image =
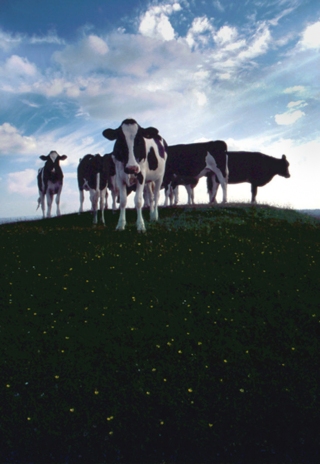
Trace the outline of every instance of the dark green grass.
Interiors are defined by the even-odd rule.
[[[320,228],[317,220],[293,211],[267,207],[238,206],[161,209],[159,224],[147,224],[147,234],[137,234],[134,223],[137,213],[128,210],[128,226],[125,232],[114,232],[119,214],[106,213],[107,227],[92,227],[90,214],[64,216],[59,218],[0,226],[1,243],[0,384],[0,462],[35,463],[103,463],[314,463],[319,462],[320,424],[319,380],[320,373]]]

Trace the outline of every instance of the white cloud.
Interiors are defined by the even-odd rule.
[[[289,111],[282,114],[279,114],[275,115],[275,120],[278,125],[291,125],[298,121],[301,117],[305,116],[304,112],[300,110],[296,110],[298,111]]]
[[[103,56],[107,54],[109,50],[107,45],[106,42],[97,36],[93,35],[88,36],[88,46],[89,50],[98,55],[102,55]]]
[[[286,88],[284,91],[284,93],[288,94],[293,93],[301,93],[305,91],[305,87],[303,86],[292,86],[294,87]]]
[[[214,30],[213,26],[211,25],[210,20],[205,16],[200,17],[196,17],[193,21],[191,26],[186,36],[186,41],[190,48],[196,47],[199,45],[206,45],[209,41],[213,34]]]
[[[238,30],[234,27],[226,26],[222,26],[217,32],[214,37],[214,38],[218,45],[223,45],[232,41],[233,42],[235,41],[238,35]]]
[[[35,196],[37,193],[37,171],[33,169],[26,169],[23,171],[9,173],[8,178],[8,189],[9,193],[18,193],[24,196]]]
[[[255,31],[251,35],[245,34],[235,27],[226,25],[221,27],[214,35],[214,39],[216,46],[211,53],[211,57],[214,67],[218,72],[218,76],[220,80],[229,80],[234,77],[237,78],[239,70],[253,64],[255,59],[267,53],[272,42],[272,37],[267,23],[260,23]]]
[[[194,92],[193,92],[196,99],[198,106],[202,107],[206,105],[208,100],[205,93],[198,90],[194,90]]]
[[[6,62],[4,68],[4,72],[9,74],[10,79],[16,76],[35,76],[37,73],[37,69],[34,64],[29,62],[27,58],[23,58],[16,55],[12,55]]]
[[[105,68],[105,64],[106,56],[109,52],[109,48],[106,42],[101,37],[91,34],[75,44],[67,45],[62,51],[58,51],[53,54],[53,59],[63,67],[67,71],[82,75],[88,74],[98,68]]]
[[[292,101],[287,104],[287,108],[290,109],[284,113],[275,115],[275,120],[278,125],[285,125],[285,126],[294,124],[296,122],[304,116],[305,116],[305,113],[300,109],[308,105],[304,100],[300,100],[298,101]]]
[[[139,27],[139,33],[145,36],[166,41],[173,40],[175,37],[175,32],[170,22],[169,17],[173,13],[181,10],[181,7],[179,3],[176,2],[172,4],[166,4],[158,6],[153,6],[148,9],[144,14],[141,19]]]
[[[37,144],[34,137],[30,137],[24,136],[20,134],[17,128],[8,123],[4,123],[4,124],[0,126],[0,137],[1,141],[0,148],[0,155],[12,155],[29,154],[35,152],[37,148]]]
[[[50,98],[59,96],[64,94],[71,98],[77,98],[80,92],[79,89],[79,83],[76,78],[75,81],[71,82],[63,78],[55,77],[57,78],[52,78],[48,80],[42,79],[33,85],[32,89],[38,93]]]
[[[300,42],[301,47],[305,49],[319,49],[320,47],[320,21],[318,21],[313,24],[308,26],[304,31],[302,35],[302,38]]]
[[[265,25],[261,25],[257,30],[253,37],[251,42],[247,48],[247,49],[239,53],[238,58],[241,61],[247,60],[251,60],[261,55],[266,53],[269,47],[271,40],[271,34],[268,27]]]

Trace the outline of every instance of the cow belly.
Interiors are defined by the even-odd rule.
[[[47,189],[50,194],[53,195],[57,194],[59,192],[61,185],[60,183],[51,183],[49,180],[48,185],[48,189]]]
[[[251,183],[251,179],[250,181],[248,177],[237,177],[230,174],[229,173],[228,182],[229,184],[233,184],[246,183],[246,182]]]

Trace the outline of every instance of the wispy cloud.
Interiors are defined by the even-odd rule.
[[[0,29],[0,50],[2,50],[6,52],[8,52],[17,47],[21,44],[23,40],[23,36],[21,34],[17,33],[7,33]]]
[[[29,43],[32,44],[49,44],[60,45],[64,45],[66,44],[65,40],[58,36],[56,32],[54,31],[48,31],[50,32],[46,35],[40,36],[34,35],[29,39]]]
[[[35,99],[26,98],[28,94],[41,97],[52,103],[50,116],[45,119],[54,118],[59,122],[59,113],[54,114],[55,102],[62,102],[74,105],[74,117],[87,126],[87,121],[118,120],[128,116],[139,117],[143,120],[162,121],[165,128],[171,126],[168,115],[184,127],[194,124],[200,126],[202,120],[228,125],[222,122],[222,113],[227,119],[236,107],[243,103],[253,105],[251,101],[252,88],[250,70],[262,67],[262,58],[277,46],[273,31],[282,22],[279,13],[273,19],[257,21],[239,26],[238,22],[218,25],[214,18],[204,15],[194,17],[184,32],[176,25],[186,17],[187,2],[172,2],[168,1],[150,5],[138,19],[136,31],[129,34],[122,28],[104,34],[90,29],[83,29],[81,38],[66,43],[52,31],[43,36],[23,37],[23,41],[34,51],[29,55],[15,53],[7,57],[0,67],[0,89],[20,97],[31,109],[39,106]],[[30,148],[37,140],[23,136],[14,126],[8,125],[14,132],[11,139],[6,134],[6,145],[1,150],[8,152],[11,140],[12,149],[25,153],[36,148]],[[301,105],[293,104],[284,111],[279,110],[274,120],[279,125],[291,125],[305,115]],[[51,50],[46,68],[32,59],[37,56],[34,52],[39,44]],[[285,93],[299,94],[301,101],[304,86],[288,84]],[[2,35],[9,42],[16,36],[16,46],[23,36]],[[309,25],[302,35],[305,44],[310,35]],[[229,86],[233,83],[239,83],[233,88],[231,101]],[[224,7],[221,2],[215,2],[215,6],[221,11]],[[264,80],[262,75],[261,82],[253,86],[262,88]],[[245,80],[241,77],[245,71]],[[68,142],[71,149],[71,138]]]

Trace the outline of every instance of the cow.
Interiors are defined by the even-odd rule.
[[[289,167],[289,163],[284,155],[279,159],[258,152],[236,151],[228,151],[229,180],[229,184],[235,184],[247,182],[251,184],[251,203],[256,204],[257,188],[263,186],[270,182],[276,174],[285,178],[290,178]],[[208,185],[209,199],[211,202],[215,202],[217,190],[219,186],[219,179],[215,178],[216,179],[208,179]]]
[[[41,160],[45,161],[45,165],[38,170],[37,180],[39,192],[38,205],[37,210],[41,204],[43,216],[45,219],[45,197],[47,200],[47,217],[50,218],[53,199],[53,196],[56,195],[57,216],[60,216],[60,199],[63,183],[63,173],[59,163],[67,159],[67,155],[60,155],[55,151],[51,151],[47,156],[43,155],[39,156]]]
[[[189,205],[193,205],[195,204],[194,199],[194,189],[197,185],[199,181],[199,179],[188,176],[180,176],[174,175],[171,183],[171,187],[173,191],[174,199],[174,204],[177,204],[179,199],[178,189],[179,185],[183,185],[186,189],[188,197],[188,203]]]
[[[105,129],[102,134],[107,139],[115,142],[112,155],[115,163],[116,173],[116,180],[120,195],[120,215],[116,230],[124,230],[126,225],[127,188],[136,184],[135,203],[137,214],[137,230],[143,232],[146,230],[142,214],[143,192],[146,183],[154,182],[154,197],[150,207],[150,219],[158,221],[158,208],[159,194],[163,179],[167,155],[167,145],[165,141],[159,134],[158,129],[153,127],[143,128],[133,119],[125,119],[117,129]]]
[[[168,205],[168,197],[171,194],[173,185],[183,184],[188,185],[190,181],[192,185],[196,185],[197,180],[203,176],[218,177],[223,189],[223,201],[227,202],[228,157],[227,159],[227,146],[225,142],[219,140],[200,143],[174,145],[168,146],[168,156],[163,183],[166,198],[165,205]]]
[[[100,199],[101,222],[105,224],[104,210],[107,203],[108,194],[107,189],[110,188],[112,195],[113,210],[116,210],[116,204],[117,190],[115,184],[115,166],[112,158],[111,153],[103,156],[99,154],[94,155],[90,154],[85,155],[80,161],[78,166],[77,173],[78,184],[80,195],[80,205],[79,214],[83,211],[84,195],[84,191],[89,191],[93,214],[93,224],[98,224],[98,205]]]

